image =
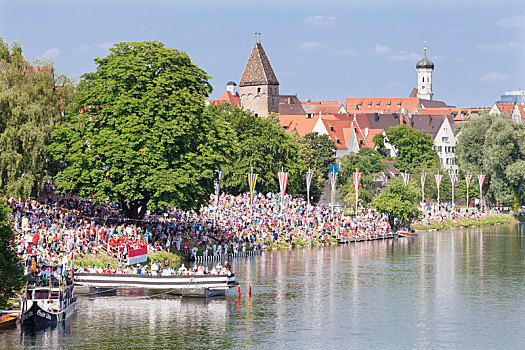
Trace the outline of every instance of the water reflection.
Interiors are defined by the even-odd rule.
[[[521,347],[525,339],[521,331],[525,325],[525,306],[521,297],[525,291],[524,224],[428,233],[416,239],[364,242],[348,245],[267,252],[248,260],[236,259],[231,262],[242,285],[242,298],[238,301],[236,289],[226,298],[209,300],[172,298],[152,299],[146,296],[123,296],[80,299],[78,313],[66,326],[36,334],[17,331],[0,333],[0,347],[15,348],[112,348],[132,347],[153,348],[321,348],[479,348],[510,348]],[[253,286],[253,297],[248,299],[248,283]]]

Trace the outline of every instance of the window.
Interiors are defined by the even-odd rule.
[[[424,82],[424,76],[422,79],[422,82]]]
[[[260,93],[261,92],[261,88],[259,88],[261,87],[257,88],[257,93]]]
[[[307,115],[307,119],[312,119],[313,118],[313,114],[312,113],[308,113]]]
[[[387,105],[387,107],[390,107],[391,105],[390,101]]]
[[[442,152],[442,146],[435,146],[435,151],[438,153]]]
[[[376,106],[376,108],[379,108],[380,107],[380,103],[377,103]]]
[[[255,113],[255,117],[258,117],[258,115],[259,114]]]
[[[368,105],[368,108],[371,108],[372,104],[370,102]]]
[[[442,142],[448,142],[449,140],[449,138],[447,137],[442,137]]]
[[[401,107],[401,103],[398,103],[397,107]]]

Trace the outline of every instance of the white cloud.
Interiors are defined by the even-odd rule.
[[[508,77],[508,75],[503,73],[497,72],[491,72],[484,75],[480,78],[481,81],[488,82],[501,82],[507,79]]]
[[[334,16],[310,16],[312,17],[308,17],[303,20],[303,24],[318,27],[324,27],[332,24],[336,22],[337,18]]]
[[[318,41],[308,41],[310,42],[305,42],[300,44],[299,47],[299,49],[304,50],[313,50],[311,51],[317,50],[322,47],[322,43]]]
[[[382,55],[388,54],[388,53],[392,52],[392,49],[388,46],[377,44],[376,44],[373,50],[376,53]]]
[[[491,52],[501,52],[519,50],[525,49],[525,45],[520,44],[512,42],[508,42],[510,43],[488,44],[481,44],[477,46],[478,49],[482,51]]]
[[[495,25],[500,27],[507,28],[525,28],[525,15],[516,15],[518,16],[508,17],[510,18],[505,18],[495,23]]]
[[[104,42],[106,43],[102,43],[98,45],[101,49],[107,50],[114,45],[112,44],[114,43],[108,42]]]
[[[60,54],[61,50],[58,48],[51,48],[40,55],[40,57],[45,59],[52,60],[57,59]]]
[[[389,61],[400,62],[417,61],[422,58],[422,56],[418,54],[414,53],[399,53],[401,54],[397,54],[390,56],[388,56],[387,59]]]

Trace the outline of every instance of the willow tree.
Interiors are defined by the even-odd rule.
[[[84,74],[79,83],[76,102],[79,112],[69,115],[67,123],[53,132],[53,156],[64,166],[56,177],[59,192],[71,192],[101,200],[107,198],[120,204],[129,217],[135,218],[143,216],[147,208],[173,206],[184,209],[198,208],[213,190],[213,171],[230,163],[236,137],[228,123],[222,119],[213,118],[205,107],[205,99],[212,90],[206,72],[193,63],[187,54],[178,50],[164,47],[161,42],[152,42],[115,43],[107,57],[95,60],[97,67],[96,72]]]
[[[56,92],[52,66],[34,66],[24,59],[20,44],[16,43],[9,45],[0,38],[0,190],[10,195],[26,197],[45,176],[48,160],[46,147],[50,142],[49,135],[55,122],[60,115],[59,97]]]

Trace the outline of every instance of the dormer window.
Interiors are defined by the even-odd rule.
[[[377,103],[376,106],[376,108],[379,108],[380,107],[380,103]]]
[[[397,107],[401,107],[401,103],[398,103]]]
[[[313,114],[312,113],[308,113],[307,115],[307,119],[312,119],[313,118]]]
[[[371,108],[372,104],[370,102],[368,105],[368,108]]]
[[[390,107],[391,105],[390,101],[387,105],[387,107]]]
[[[336,139],[336,143],[338,144],[342,144],[341,143],[339,139]]]
[[[333,133],[334,129],[333,126],[330,126],[330,131],[332,131]]]

